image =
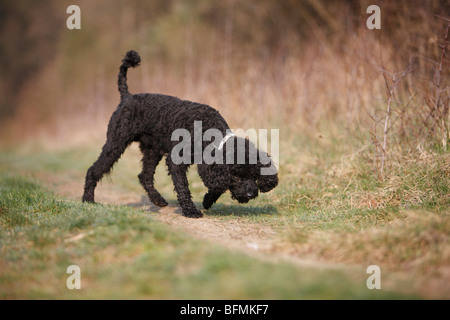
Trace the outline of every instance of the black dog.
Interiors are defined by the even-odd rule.
[[[195,162],[200,176],[208,191],[204,197],[203,208],[209,209],[225,191],[230,190],[233,199],[243,204],[258,196],[258,191],[267,192],[277,186],[278,180],[276,169],[267,153],[261,152],[247,139],[239,138],[231,134],[229,127],[219,112],[209,106],[179,99],[171,96],[155,94],[130,94],[127,85],[127,68],[139,66],[140,58],[137,52],[129,50],[123,60],[118,77],[118,85],[121,98],[121,102],[113,114],[108,125],[107,140],[98,159],[88,170],[82,200],[88,202],[94,202],[94,189],[104,174],[108,174],[114,164],[129,145],[135,141],[139,142],[143,157],[142,161],[143,169],[138,177],[150,200],[156,205],[162,207],[167,205],[166,201],[154,187],[154,174],[157,165],[165,154],[168,171],[172,178],[178,202],[185,217],[200,218],[203,214],[197,209],[192,201],[186,174],[189,166]],[[195,131],[195,123],[201,123],[201,136],[209,129],[215,129],[224,137],[217,148],[210,153],[222,160],[207,164],[203,161],[196,161],[199,149],[194,148],[199,141],[194,141]],[[191,134],[190,147],[183,150],[184,159],[190,160],[179,163],[173,160],[172,152],[179,142],[172,138],[176,129],[182,129]],[[245,145],[244,160],[239,162],[238,145]],[[208,146],[208,142],[200,141],[200,153]],[[263,168],[273,169],[269,175],[260,174]],[[251,156],[256,154],[252,161]]]

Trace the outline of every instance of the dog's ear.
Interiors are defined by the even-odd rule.
[[[278,176],[276,172],[275,174],[269,175],[260,175],[260,176],[257,181],[258,189],[262,192],[264,193],[269,191],[276,187],[278,184]]]
[[[267,153],[264,153],[265,159],[270,159],[269,163],[265,165],[260,162],[261,157],[258,162],[259,176],[257,180],[258,189],[262,192],[267,192],[275,188],[278,184],[278,175],[277,170],[273,162],[270,158]]]

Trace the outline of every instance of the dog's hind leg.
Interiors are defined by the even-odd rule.
[[[138,176],[139,180],[141,184],[144,188],[151,202],[160,207],[168,206],[167,202],[154,187],[154,176],[156,168],[162,157],[162,155],[155,151],[147,148],[141,143],[140,148],[143,154],[142,164],[143,168],[142,172]]]
[[[120,157],[125,150],[131,142],[127,140],[123,140],[119,142],[108,139],[102,149],[100,156],[88,170],[86,175],[86,179],[84,189],[84,193],[82,199],[83,202],[94,202],[94,191],[97,184],[101,179],[103,175],[109,173],[114,164]]]

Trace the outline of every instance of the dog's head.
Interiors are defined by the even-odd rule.
[[[235,137],[233,143],[227,142],[224,155],[224,162],[229,170],[229,188],[232,198],[236,200],[240,203],[247,203],[248,201],[257,197],[259,192],[267,192],[278,186],[278,177],[277,170],[271,158],[266,152],[257,149],[255,145],[247,139]]]

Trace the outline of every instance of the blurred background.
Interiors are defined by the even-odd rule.
[[[39,136],[68,143],[73,140],[83,141],[96,136],[103,139],[108,119],[120,100],[116,83],[119,65],[126,51],[134,49],[140,53],[143,62],[139,68],[129,71],[128,82],[131,93],[145,92],[162,93],[208,104],[218,109],[233,128],[283,128],[285,136],[346,132],[368,141],[376,149],[382,138],[390,91],[397,77],[402,79],[394,88],[389,112],[392,122],[390,143],[398,138],[407,143],[427,142],[446,147],[448,140],[448,58],[442,59],[443,43],[448,24],[449,1],[414,1],[228,0],[224,1],[198,0],[193,1],[171,0],[92,1],[80,0],[76,3],[81,9],[81,30],[68,30],[66,8],[74,1],[44,0],[38,1],[22,0],[12,1],[0,0],[0,129],[2,144],[15,143],[23,139]],[[381,30],[368,30],[366,7],[376,3],[381,9]]]

